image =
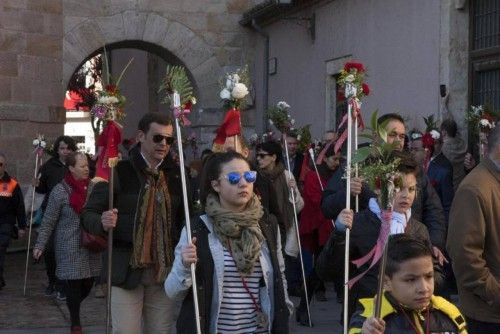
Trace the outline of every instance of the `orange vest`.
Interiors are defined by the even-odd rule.
[[[17,182],[14,178],[13,179],[11,176],[10,181],[6,182],[0,181],[0,197],[12,197],[13,195],[13,193],[18,183]]]

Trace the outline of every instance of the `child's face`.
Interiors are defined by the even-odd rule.
[[[414,200],[416,196],[417,182],[416,178],[414,174],[403,174],[403,185],[400,190],[400,191],[396,193],[394,200],[394,211],[401,213],[405,213],[412,207]]]
[[[399,302],[409,308],[418,310],[423,309],[429,305],[434,288],[434,275],[432,257],[425,256],[412,259],[402,262],[398,271],[393,274],[391,278],[385,276],[385,289]]]

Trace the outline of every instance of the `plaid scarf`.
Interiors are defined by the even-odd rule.
[[[207,215],[213,219],[214,231],[224,247],[230,251],[238,270],[244,276],[249,275],[253,272],[254,265],[260,254],[262,244],[264,237],[260,228],[259,221],[264,213],[258,197],[254,194],[243,212],[235,212],[221,207],[218,196],[212,194],[208,194],[205,208]]]
[[[154,279],[158,284],[164,281],[173,263],[174,256],[171,233],[172,220],[171,211],[171,200],[164,172],[146,168],[144,171],[146,175],[146,189],[139,212],[140,214],[136,232],[134,234],[134,246],[130,264],[134,268],[145,268],[153,266],[154,272]]]

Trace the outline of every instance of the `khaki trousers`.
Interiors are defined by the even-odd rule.
[[[112,286],[111,309],[113,334],[169,334],[173,328],[177,317],[178,307],[176,307],[176,303],[167,297],[162,284],[147,285],[141,284],[133,290],[127,290],[117,287]]]

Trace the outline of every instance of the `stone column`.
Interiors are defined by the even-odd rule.
[[[17,177],[24,186],[32,179],[34,164],[32,141],[38,133],[45,134],[50,144],[58,135],[62,135],[65,118],[63,103],[65,88],[61,86],[62,76],[62,39],[63,29],[62,0],[2,0],[0,8],[0,150],[6,153],[8,160],[8,172]]]

